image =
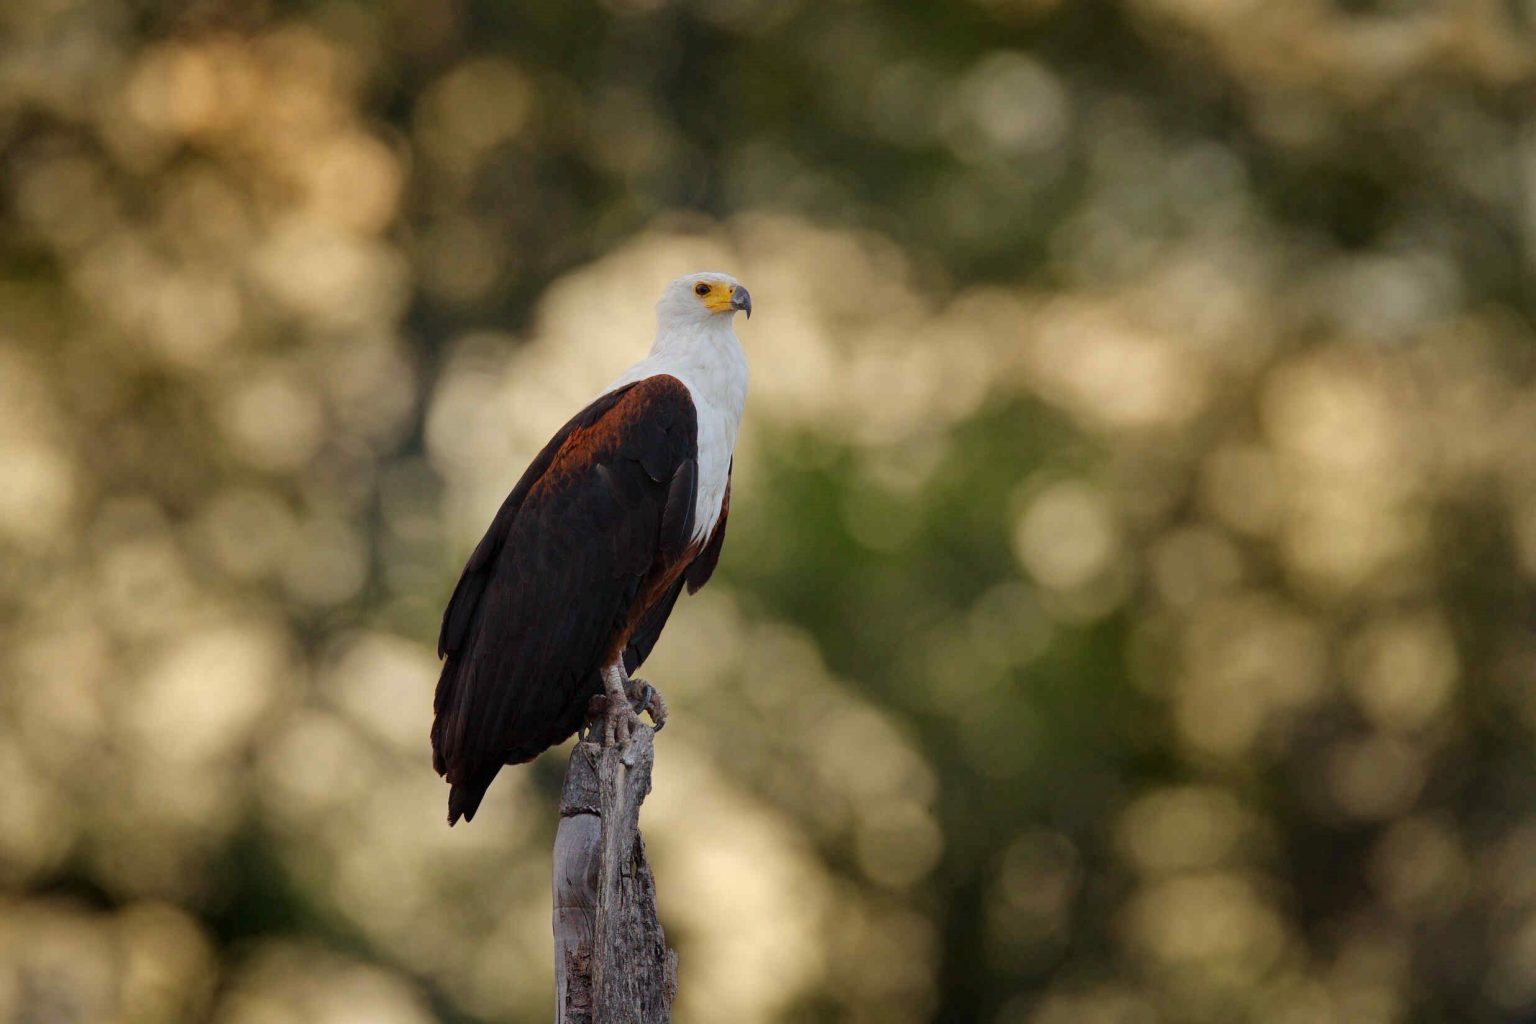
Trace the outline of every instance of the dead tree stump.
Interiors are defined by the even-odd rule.
[[[577,743],[572,753],[563,788],[553,862],[553,920],[556,987],[556,1024],[665,1024],[671,1020],[671,1007],[676,988],[676,953],[668,948],[657,918],[654,883],[638,828],[639,807],[650,790],[654,750],[653,730],[641,724],[625,746],[605,749],[596,743]]]

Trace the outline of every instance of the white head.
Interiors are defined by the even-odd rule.
[[[728,327],[736,311],[744,311],[750,319],[752,307],[751,297],[746,288],[728,274],[717,272],[701,272],[679,278],[668,285],[657,304],[658,323],[662,326],[688,324],[705,324],[712,321]]]

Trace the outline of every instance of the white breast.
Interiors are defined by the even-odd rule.
[[[727,320],[719,326],[711,322],[694,331],[659,334],[651,354],[628,370],[609,386],[607,392],[653,375],[668,374],[678,378],[689,390],[697,414],[698,478],[693,540],[707,539],[719,520],[747,391],[748,373],[745,357]]]
[[[698,490],[695,511],[695,539],[707,538],[717,524],[722,507],[741,416],[740,405],[733,409],[729,404],[711,400],[707,390],[694,382],[684,380],[694,398],[698,419]],[[742,401],[745,396],[745,381],[743,376]]]

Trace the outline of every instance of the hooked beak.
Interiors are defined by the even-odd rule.
[[[752,309],[752,299],[746,288],[737,284],[732,291],[731,300],[731,309],[743,311],[750,320]]]

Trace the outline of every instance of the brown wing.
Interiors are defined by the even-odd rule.
[[[500,766],[525,761],[571,735],[581,723],[588,698],[597,691],[601,662],[625,622],[631,620],[641,584],[659,557],[681,558],[691,531],[696,485],[696,413],[686,386],[671,376],[657,375],[600,398],[566,425],[531,464],[469,559],[445,613],[439,643],[446,660],[437,690],[432,735],[435,768],[452,784],[449,821],[471,817]]]

